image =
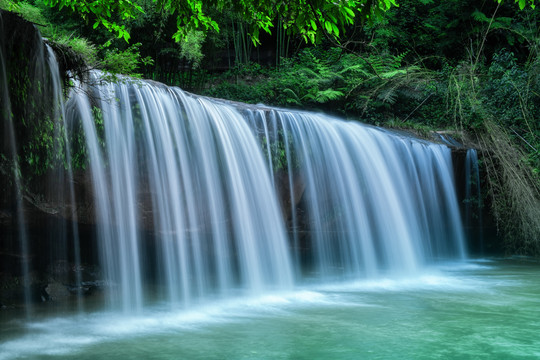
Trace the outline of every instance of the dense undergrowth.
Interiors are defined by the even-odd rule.
[[[15,9],[5,0],[0,0],[0,8],[10,7],[38,25],[44,36],[63,46],[69,47],[91,66],[119,73],[154,79],[201,94],[238,101],[320,111],[381,126],[415,129],[421,131],[446,129],[465,136],[458,140],[481,150],[486,204],[490,204],[509,253],[540,254],[540,52],[539,11],[529,8],[522,10],[513,2],[454,1],[450,2],[418,1],[403,1],[376,23],[356,23],[341,41],[328,37],[316,46],[307,46],[300,38],[283,31],[276,31],[273,36],[261,36],[261,46],[254,47],[247,35],[245,22],[229,13],[211,14],[227,24],[220,32],[189,32],[185,40],[177,43],[171,39],[177,27],[174,17],[149,8],[139,18],[121,23],[132,33],[130,44],[99,29],[93,29],[91,20],[83,23],[67,9],[53,11],[40,0],[19,2]]]

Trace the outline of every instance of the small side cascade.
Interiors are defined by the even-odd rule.
[[[48,280],[43,274],[52,270],[56,262],[74,259],[73,269],[80,268],[80,251],[76,209],[69,149],[66,145],[69,141],[65,120],[63,94],[58,64],[51,48],[43,42],[39,32],[34,26],[11,13],[0,12],[0,68],[2,141],[0,168],[2,178],[0,183],[4,188],[0,211],[3,206],[14,225],[4,227],[9,230],[2,234],[0,250],[5,256],[6,267],[13,267],[15,263],[20,263],[21,270],[12,272],[23,283],[25,308],[31,312],[33,302],[51,300],[45,288]],[[56,279],[60,283],[65,283],[74,288],[80,287],[82,280],[75,271],[75,279]],[[5,268],[6,273],[12,273],[10,268]],[[11,36],[6,38],[8,32]]]
[[[51,259],[73,259],[73,277],[69,281],[70,288],[74,291],[77,296],[79,309],[82,309],[82,298],[83,280],[81,272],[81,264],[80,243],[76,199],[75,194],[70,141],[69,126],[67,122],[65,105],[61,77],[59,73],[59,66],[52,48],[46,44],[48,70],[50,75],[49,85],[52,97],[54,126],[55,152],[58,157],[49,176],[47,185],[50,198],[54,198],[55,203],[61,207],[62,217],[49,232],[56,238],[50,242],[58,244],[57,248],[52,250]],[[66,185],[58,187],[58,183]]]
[[[31,310],[31,298],[30,281],[29,276],[30,272],[29,261],[27,257],[29,253],[29,247],[28,238],[25,225],[25,216],[22,205],[21,176],[17,147],[17,141],[13,121],[11,102],[8,86],[8,80],[6,68],[6,59],[4,21],[0,12],[0,88],[2,104],[1,108],[2,136],[2,161],[0,169],[2,172],[2,177],[11,177],[11,181],[6,184],[8,188],[2,190],[4,199],[1,203],[9,204],[14,233],[3,235],[11,238],[6,242],[8,250],[22,254],[22,258],[20,262],[21,272],[24,285],[24,298],[29,313]]]
[[[466,221],[465,226],[469,231],[470,235],[476,239],[479,245],[478,250],[481,255],[484,251],[483,237],[483,221],[482,216],[483,202],[481,190],[479,167],[477,152],[475,149],[469,149],[466,154],[465,167],[465,179],[466,183],[465,192],[465,217]]]

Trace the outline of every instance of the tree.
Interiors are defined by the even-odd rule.
[[[59,7],[59,9],[66,7],[70,7],[72,11],[79,13],[82,18],[87,21],[94,18],[94,29],[101,25],[111,32],[116,34],[120,38],[124,38],[127,42],[131,36],[125,26],[119,21],[125,21],[129,19],[134,19],[137,15],[141,15],[143,11],[142,7],[134,1],[128,0],[102,0],[98,1],[86,0],[46,0],[43,2],[52,7]]]
[[[249,35],[254,44],[258,44],[261,29],[269,34],[277,19],[287,32],[300,34],[307,43],[318,43],[323,36],[335,39],[339,38],[356,20],[371,20],[378,17],[393,6],[398,6],[396,0],[300,0],[292,2],[284,0],[151,0],[156,8],[176,15],[177,31],[173,36],[176,41],[183,39],[192,31],[201,29],[206,31],[212,29],[219,32],[220,24],[208,15],[208,10],[231,11],[250,24]],[[129,41],[130,35],[123,22],[143,14],[143,7],[135,0],[44,0],[50,7],[69,7],[87,21],[94,20],[94,28],[102,26],[119,37]],[[514,0],[522,10],[528,5],[533,9],[539,0]],[[16,3],[21,0],[8,0],[8,2]],[[495,0],[500,3],[504,0]]]
[[[291,2],[283,0],[268,0],[262,1],[244,0],[152,0],[157,8],[175,15],[177,20],[177,31],[173,36],[178,42],[193,30],[212,30],[219,31],[221,25],[207,14],[209,9],[216,9],[220,11],[232,11],[249,24],[249,35],[254,44],[258,44],[261,30],[270,34],[275,21],[279,19],[284,29],[292,33],[299,33],[307,43],[317,43],[325,35],[336,39],[357,20],[370,20],[380,15],[391,7],[397,5],[396,0],[302,0]],[[136,17],[143,14],[143,7],[134,0],[102,0],[98,1],[84,0],[45,0],[49,6],[62,8],[69,7],[88,21],[94,21],[94,27],[102,26],[128,42],[130,36],[128,31],[122,22]]]

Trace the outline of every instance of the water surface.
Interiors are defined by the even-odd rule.
[[[31,321],[17,319],[8,311],[1,312],[0,359],[207,359],[537,359],[540,355],[540,264],[524,259],[506,260],[480,260],[440,265],[415,276],[384,278],[352,282],[300,287],[291,292],[270,294],[263,297],[213,301],[182,310],[171,311],[168,306],[155,306],[137,316],[102,312],[90,312],[82,315],[64,314],[36,314]]]

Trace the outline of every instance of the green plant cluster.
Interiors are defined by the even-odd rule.
[[[364,56],[348,53],[339,48],[333,47],[328,49],[310,48],[303,49],[294,57],[282,60],[279,68],[269,69],[254,63],[239,66],[213,79],[209,88],[202,91],[205,95],[236,100],[251,103],[263,103],[276,106],[314,109],[362,119],[364,122],[380,124],[398,119],[405,120],[418,118],[414,111],[418,104],[437,91],[436,73],[416,65],[406,64],[403,60],[405,54],[395,55],[388,54],[382,55],[368,54]]]
[[[10,114],[5,114],[8,118],[1,118],[5,129],[11,127],[16,140],[11,146],[15,147],[15,153],[19,154],[18,162],[22,168],[31,168],[33,173],[40,174],[44,172],[52,161],[54,154],[52,150],[53,140],[51,133],[54,129],[54,104],[50,101],[42,101],[42,95],[47,93],[48,89],[46,77],[37,77],[45,70],[39,67],[35,68],[30,60],[35,45],[31,26],[19,29],[21,35],[26,36],[28,41],[17,43],[13,41],[6,44],[6,51],[9,51],[9,60],[5,62],[8,88],[7,100],[11,99],[10,104]],[[10,142],[14,142],[9,132],[2,137]],[[13,21],[5,25],[9,28],[14,27],[18,25]],[[10,126],[5,122],[10,121]]]
[[[274,172],[281,171],[298,171],[302,166],[302,161],[303,157],[298,154],[296,149],[293,146],[293,136],[291,132],[280,128],[275,135],[268,137],[264,136],[260,140],[261,147],[263,154],[270,154],[272,162],[272,168]]]
[[[69,47],[72,51],[83,59],[87,67],[101,69],[112,74],[123,74],[138,77],[142,76],[140,69],[152,63],[151,56],[142,56],[139,50],[141,43],[135,42],[131,44],[118,42],[113,37],[100,34],[96,36],[87,36],[87,31],[82,31],[80,21],[74,15],[72,10],[66,9],[59,11],[50,7],[51,1],[41,0],[15,2],[4,0],[0,0],[0,9],[16,12],[25,19],[36,24],[41,32],[42,36],[55,43]],[[127,34],[124,27],[123,35]]]
[[[527,160],[532,166],[535,174],[539,175],[540,163],[540,118],[540,58],[537,57],[523,67],[518,64],[513,53],[505,51],[501,51],[495,55],[492,63],[487,72],[488,80],[482,90],[487,108],[492,109],[492,116],[500,122],[525,149],[528,155]]]

